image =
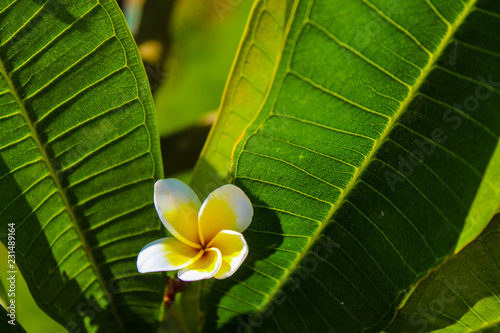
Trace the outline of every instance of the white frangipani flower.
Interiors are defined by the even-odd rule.
[[[212,278],[223,279],[233,275],[247,257],[248,246],[242,233],[252,221],[253,209],[249,199],[242,190],[231,184],[222,186],[211,193],[202,204],[197,196],[191,188],[177,179],[164,179],[156,182],[154,193],[154,204],[163,224],[173,237],[168,237],[157,240],[146,245],[140,252],[137,259],[137,268],[140,273],[178,270],[178,278],[184,281],[192,281]]]

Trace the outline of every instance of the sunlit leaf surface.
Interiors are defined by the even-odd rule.
[[[262,103],[234,144],[234,136],[227,140],[233,146],[231,180],[248,194],[255,208],[254,220],[245,235],[250,247],[249,257],[238,273],[228,280],[214,282],[203,298],[206,315],[205,331],[314,332],[378,332],[388,325],[409,288],[477,236],[486,226],[498,208],[500,201],[498,170],[500,122],[500,5],[494,0],[462,1],[426,0],[398,1],[378,0],[295,1],[276,69]],[[213,141],[204,151],[228,151]],[[215,157],[206,157],[206,168],[217,161]],[[232,126],[229,122],[218,126],[224,131]]]
[[[212,130],[193,174],[191,183],[200,196],[205,197],[213,190],[226,182],[229,176],[229,164],[234,144],[246,126],[257,113],[272,79],[273,70],[280,50],[287,19],[292,4],[291,0],[265,0],[256,2],[235,63],[223,99],[216,123]]]
[[[160,274],[140,275],[136,268],[136,256],[143,245],[161,236],[160,225],[153,206],[153,181],[162,175],[152,101],[141,61],[124,19],[115,1],[47,1],[1,0],[0,6],[0,211],[2,242],[7,245],[8,223],[15,223],[16,259],[31,292],[40,307],[70,332],[82,330],[108,332],[134,332],[153,329],[157,326],[162,302],[163,281]]]

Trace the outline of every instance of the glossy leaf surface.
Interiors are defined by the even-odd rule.
[[[230,159],[235,142],[245,127],[257,113],[272,79],[273,70],[279,54],[288,16],[292,5],[292,0],[262,0],[255,3],[252,13],[227,85],[219,113],[194,172],[191,183],[201,197],[205,197],[214,189],[227,182],[229,175]]]
[[[486,226],[498,208],[500,201],[498,178],[500,119],[499,4],[491,0],[453,2],[436,0],[408,1],[360,0],[310,1],[294,2],[279,59],[263,102],[233,148],[231,173],[233,182],[249,194],[255,209],[254,221],[245,234],[251,252],[243,268],[230,279],[212,284],[204,299],[207,318],[206,331],[249,330],[264,332],[378,332],[388,325],[409,288],[475,238]],[[213,144],[204,151],[219,149]]]
[[[0,5],[0,202],[1,233],[10,233],[8,223],[15,223],[16,253],[17,263],[37,304],[69,331],[131,332],[152,330],[157,327],[162,303],[163,280],[160,274],[140,275],[136,268],[136,257],[140,249],[150,241],[161,237],[162,230],[152,202],[154,180],[162,176],[157,133],[151,96],[139,55],[122,14],[115,1],[18,1],[1,0]],[[1,239],[7,247],[7,238]]]

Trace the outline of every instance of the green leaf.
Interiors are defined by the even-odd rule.
[[[136,257],[141,248],[150,241],[161,237],[163,232],[153,206],[153,183],[162,173],[154,111],[145,73],[138,52],[121,13],[115,1],[31,1],[0,1],[0,189],[1,234],[8,234],[8,223],[15,223],[15,246],[16,260],[34,298],[40,307],[69,331],[146,332],[156,329],[161,312],[164,280],[161,274],[140,275],[136,268]]]
[[[385,331],[389,333],[396,332],[465,332],[487,332],[486,329],[495,327],[500,324],[500,282],[499,278],[500,270],[500,246],[498,242],[500,234],[500,218],[498,214],[489,224],[482,234],[456,255],[450,258],[445,264],[422,281],[400,311],[394,321]]]
[[[276,60],[281,48],[284,30],[291,7],[292,0],[258,0],[254,5],[245,34],[242,40],[235,63],[227,85],[215,125],[213,126],[192,177],[191,185],[201,197],[205,197],[214,189],[226,183],[229,177],[229,171],[230,158],[234,144],[247,124],[257,113],[271,79]]]
[[[254,119],[248,121],[232,155],[232,181],[247,193],[255,208],[253,223],[245,233],[250,249],[248,259],[234,276],[224,281],[215,281],[204,300],[206,315],[205,330],[279,332],[379,332],[390,323],[408,290],[451,255],[473,240],[485,227],[499,207],[500,115],[500,6],[494,0],[462,1],[427,0],[423,1],[353,0],[311,1],[295,1],[286,33],[286,38],[268,91]],[[211,143],[204,151],[218,150],[217,143]],[[214,159],[203,156],[208,166]],[[229,123],[221,126],[221,132],[230,127]]]

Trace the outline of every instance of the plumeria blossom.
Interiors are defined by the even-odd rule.
[[[253,214],[253,209],[249,199],[242,190],[231,184],[225,185],[213,191],[202,204],[193,190],[184,183],[176,179],[164,179],[156,182],[154,192],[154,202],[156,209],[163,224],[173,237],[166,237],[147,244],[140,252],[137,259],[137,268],[140,273],[178,270],[178,278],[184,281],[192,281],[213,278],[224,279],[234,274],[246,258],[248,253],[248,246],[242,232],[250,225]]]

